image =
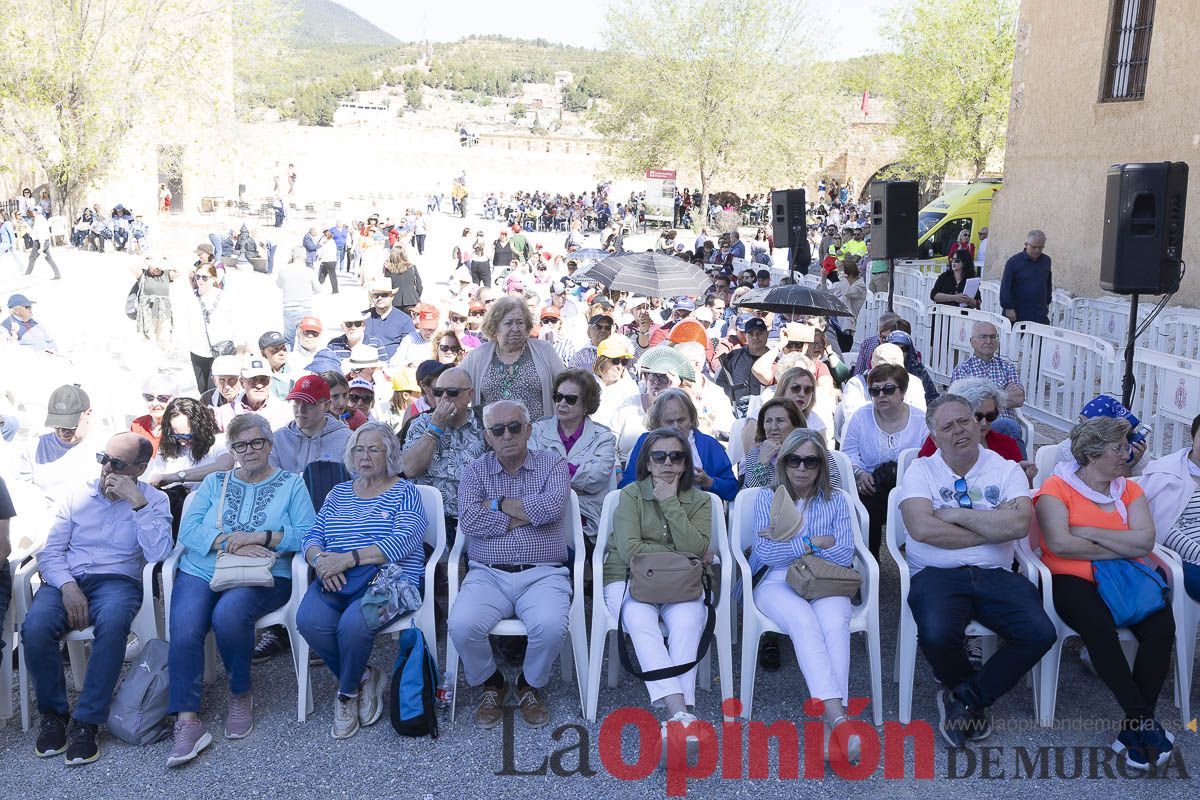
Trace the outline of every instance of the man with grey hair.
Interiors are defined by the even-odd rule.
[[[565,460],[555,452],[529,450],[531,427],[527,408],[515,401],[498,401],[484,408],[483,419],[486,439],[492,450],[465,468],[458,489],[459,534],[464,536],[471,565],[448,617],[448,633],[461,657],[468,684],[483,687],[482,699],[475,713],[475,724],[482,729],[495,728],[503,719],[502,709],[510,687],[495,661],[488,637],[493,627],[502,619],[517,616],[529,631],[523,667],[514,684],[521,718],[531,727],[543,727],[549,720],[549,709],[541,693],[567,631],[571,589],[567,566],[566,516],[569,505],[570,477]]]
[[[985,740],[992,728],[987,709],[1033,668],[1057,639],[1055,629],[1042,608],[1040,595],[1031,582],[1011,571],[1016,541],[1026,536],[1033,511],[1026,476],[1018,465],[980,446],[980,429],[967,399],[948,393],[930,402],[925,418],[938,451],[929,457],[914,459],[897,486],[899,508],[907,534],[905,558],[912,576],[907,600],[916,625],[918,645],[943,688],[938,692],[939,732],[952,747],[963,748],[967,742]],[[964,647],[966,627],[974,618],[1002,638],[1004,645],[975,672]]]
[[[1016,439],[1024,454],[1025,450],[1021,427],[1011,409],[1021,407],[1025,401],[1025,388],[1020,380],[1017,368],[1014,362],[999,355],[999,331],[994,324],[984,321],[978,321],[973,324],[970,341],[974,353],[955,367],[952,373],[951,382],[955,382],[964,378],[973,377],[988,379],[1006,394],[1006,403],[993,427],[996,432]]]
[[[1043,324],[1049,324],[1048,312],[1053,293],[1051,258],[1044,253],[1047,238],[1044,232],[1034,229],[1027,235],[1023,250],[1008,259],[1003,270],[1000,289],[1000,303],[1004,315],[1014,323],[1028,321]]]

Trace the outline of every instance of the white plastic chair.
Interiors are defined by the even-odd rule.
[[[606,641],[608,645],[608,687],[618,687],[622,668],[620,664],[616,637],[617,621],[609,612],[603,593],[603,570],[606,551],[620,492],[612,492],[605,498],[592,563],[592,618],[590,660],[588,669],[585,717],[594,722],[598,712],[601,673]],[[720,582],[716,599],[716,625],[714,640],[717,653],[722,701],[733,697],[732,653],[732,629],[730,618],[733,563],[729,548],[722,502],[715,494],[709,493],[713,511],[713,529],[710,550],[716,554]],[[711,689],[710,653],[705,655],[697,666],[697,687],[706,690]]]
[[[742,590],[742,637],[741,702],[745,719],[751,719],[760,636],[768,632],[784,635],[782,629],[756,607],[751,589],[753,574],[744,552],[753,546],[757,535],[753,522],[754,510],[759,493],[770,489],[746,489],[737,496],[730,514],[730,547],[740,573]],[[879,567],[863,539],[863,531],[867,523],[866,509],[847,493],[842,491],[851,507],[851,524],[854,536],[854,564],[863,579],[861,590],[862,604],[852,607],[849,629],[851,633],[862,632],[866,637],[871,684],[873,721],[876,726],[883,725],[882,670],[880,636]]]
[[[1018,541],[1017,554],[1023,570],[1039,586],[1044,611],[1054,625],[1057,635],[1056,641],[1034,670],[1038,701],[1035,705],[1041,727],[1052,727],[1055,715],[1057,690],[1062,648],[1066,639],[1079,635],[1059,617],[1054,604],[1051,573],[1040,557],[1043,540],[1036,514],[1032,518],[1028,538]],[[1190,670],[1194,656],[1195,624],[1191,625],[1191,637],[1187,635],[1185,621],[1189,618],[1188,605],[1194,605],[1183,590],[1182,564],[1172,559],[1168,551],[1156,545],[1147,558],[1153,566],[1162,568],[1172,589],[1171,606],[1176,620],[1175,649],[1176,701],[1181,711],[1181,724],[1186,727],[1190,719]],[[1130,662],[1136,652],[1137,639],[1129,628],[1118,628],[1118,637]]]
[[[902,549],[905,544],[907,533],[899,507],[899,487],[904,472],[916,457],[916,448],[903,451],[898,462],[897,488],[892,490],[889,496],[885,538],[887,548],[898,568],[900,583],[900,619],[896,648],[894,679],[899,685],[899,719],[902,724],[908,724],[911,720],[911,713],[917,649],[917,631],[915,621],[907,601],[910,588],[911,574]],[[965,630],[966,637],[982,637],[984,662],[997,650],[998,638],[994,632],[977,621],[972,621]],[[1037,708],[1037,682],[1036,675],[1033,682],[1034,704]]]
[[[16,621],[16,604],[11,602],[2,621],[3,628],[0,632],[0,637],[3,641],[3,648],[0,648],[0,694],[0,722],[10,719],[14,713],[11,688],[13,679],[12,654],[19,645],[19,631]],[[14,574],[19,566],[19,559],[11,557],[8,562],[0,565],[0,569],[9,568]]]
[[[1059,459],[1059,442],[1052,442],[1038,448],[1033,459],[1037,470],[1032,484],[1033,491],[1039,490],[1046,480],[1052,476]]]
[[[143,644],[158,636],[158,629],[153,592],[154,569],[162,562],[148,562],[142,570],[142,603],[131,624],[131,631]],[[70,630],[61,638],[67,645],[72,675],[77,691],[82,689],[87,663],[86,643],[94,638],[94,628],[89,626],[81,630]],[[22,623],[32,606],[34,591],[33,583],[37,573],[36,552],[33,558],[26,561],[15,573],[13,583],[13,602]],[[22,705],[22,731],[28,731],[31,724],[31,711],[29,693],[29,673],[25,658],[24,647],[21,643],[18,647],[19,692]]]
[[[429,651],[436,661],[438,650],[435,617],[435,570],[445,550],[446,532],[443,500],[440,490],[428,485],[416,485],[426,522],[423,542],[433,548],[426,561],[424,577],[424,589],[421,607],[415,611],[401,616],[378,632],[377,636],[391,634],[396,638],[400,630],[414,625],[422,631]],[[304,645],[305,656],[298,664],[298,680],[307,695],[307,713],[312,713],[311,669],[308,657],[309,646],[305,640]],[[307,591],[310,580],[310,572],[305,561],[299,596],[301,600]],[[298,718],[302,723],[307,717],[298,702]],[[301,552],[297,560],[304,559]]]
[[[587,636],[584,606],[583,577],[585,546],[577,495],[572,489],[567,507],[564,530],[568,545],[572,552],[572,596],[568,616],[568,634],[564,641],[560,657],[563,680],[570,681],[574,677],[579,693],[581,711],[585,704],[585,680],[588,670]],[[452,613],[460,586],[459,568],[466,537],[460,530],[449,557],[448,570],[448,613]],[[446,645],[446,662],[445,673],[454,685],[453,697],[451,701],[451,721],[455,721],[457,698],[457,676],[460,658],[449,634]],[[523,622],[514,617],[499,621],[490,631],[490,635],[507,636],[527,636],[527,631]]]
[[[1156,547],[1157,554],[1171,564],[1167,580],[1172,590],[1172,605],[1176,623],[1176,648],[1177,668],[1175,684],[1175,702],[1180,711],[1180,718],[1185,726],[1192,717],[1190,703],[1197,637],[1197,627],[1200,623],[1200,604],[1183,590],[1182,560],[1177,553],[1164,547]]]

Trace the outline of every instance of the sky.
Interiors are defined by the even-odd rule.
[[[587,0],[580,2],[557,0],[523,0],[515,4],[500,3],[495,0],[454,0],[450,2],[415,2],[409,0],[336,0],[402,41],[429,39],[433,41],[453,41],[468,35],[495,33],[527,39],[540,38],[555,42],[593,48],[600,47],[607,3],[603,0]],[[819,42],[820,58],[837,60],[888,48],[880,33],[884,11],[900,4],[903,0],[809,0],[809,17],[820,22],[820,33],[813,37]]]

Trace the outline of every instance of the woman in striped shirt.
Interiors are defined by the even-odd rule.
[[[1147,465],[1138,481],[1144,488],[1154,521],[1157,541],[1178,554],[1182,560],[1186,593],[1194,600],[1200,601],[1200,415],[1196,415],[1190,426],[1191,445],[1154,461]]]
[[[420,590],[424,565],[423,539],[427,521],[415,485],[396,477],[402,470],[400,442],[385,424],[370,421],[354,431],[347,444],[344,461],[348,470],[359,477],[331,489],[311,529],[303,538],[301,550],[320,580],[311,584],[297,614],[297,625],[303,636],[339,680],[332,732],[334,738],[349,738],[362,726],[374,724],[382,715],[386,674],[368,664],[377,631],[390,620],[380,620],[380,625],[368,625],[360,602],[381,564],[399,564],[407,580]]]
[[[766,570],[754,589],[754,600],[760,610],[791,638],[810,696],[824,702],[824,718],[829,731],[845,719],[844,705],[848,698],[850,598],[827,597],[809,601],[801,597],[785,582],[788,565],[809,552],[841,566],[850,567],[855,549],[847,496],[832,489],[823,434],[807,429],[797,429],[785,440],[777,460],[776,491],[784,491],[804,521],[793,537],[782,541],[772,537],[771,507],[775,496],[770,492],[760,492],[756,502],[754,524],[758,532],[749,563],[754,574]],[[853,737],[843,745],[851,763],[857,760],[858,739]]]

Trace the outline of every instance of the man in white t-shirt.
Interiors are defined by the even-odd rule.
[[[1013,688],[1055,643],[1056,631],[1042,608],[1041,597],[1032,583],[1011,570],[1017,540],[1027,535],[1032,513],[1027,479],[1019,466],[979,446],[979,429],[969,404],[960,396],[946,394],[930,402],[925,419],[938,451],[930,457],[916,459],[905,472],[898,487],[899,507],[907,533],[906,559],[913,575],[907,600],[916,623],[919,647],[942,685],[938,695],[939,729],[948,744],[959,748],[987,737],[992,730],[987,708]],[[965,652],[964,632],[971,620],[978,620],[1004,640],[1004,645],[975,672]]]

